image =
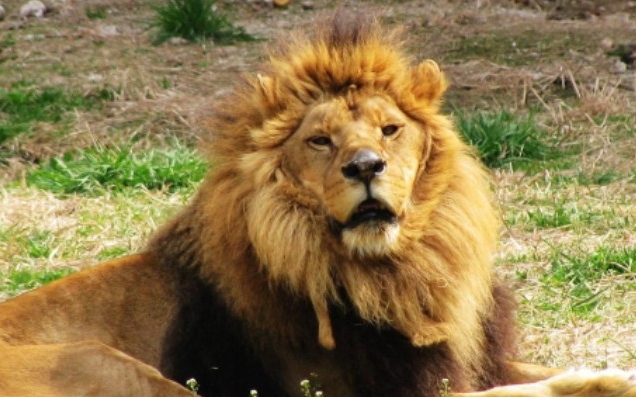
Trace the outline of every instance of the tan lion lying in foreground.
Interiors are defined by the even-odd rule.
[[[493,276],[492,260],[499,228],[485,171],[438,108],[447,82],[432,60],[413,65],[402,50],[398,37],[368,18],[339,16],[320,24],[312,37],[299,35],[272,53],[270,63],[257,76],[249,77],[216,106],[209,125],[214,135],[208,147],[214,166],[191,203],[156,234],[143,254],[110,261],[0,304],[0,397],[48,396],[192,396],[182,385],[194,377],[204,397],[247,397],[253,389],[262,397],[299,395],[299,381],[315,373],[326,397],[439,397],[442,379],[448,379],[453,391],[488,397],[511,396],[636,396],[636,383],[628,371],[566,372],[514,362],[514,306],[508,290]]]

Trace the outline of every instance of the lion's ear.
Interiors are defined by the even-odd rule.
[[[426,60],[413,68],[412,72],[414,85],[413,86],[413,93],[418,99],[432,101],[437,101],[447,89],[448,85],[447,81],[444,75],[441,71],[437,63],[431,60]]]
[[[270,108],[275,102],[276,94],[276,90],[274,78],[259,74],[256,76],[259,85],[260,91],[261,96],[267,108]]]

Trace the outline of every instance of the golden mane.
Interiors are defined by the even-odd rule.
[[[318,28],[312,36],[296,31],[288,41],[284,41],[270,51],[270,61],[257,76],[247,76],[234,90],[215,106],[216,114],[206,123],[214,134],[210,143],[206,148],[215,162],[222,158],[234,158],[237,154],[274,147],[282,142],[292,133],[309,106],[328,96],[342,94],[352,85],[360,89],[369,89],[385,93],[394,99],[403,111],[418,118],[426,118],[438,111],[438,99],[448,85],[442,75],[431,71],[427,62],[415,70],[411,70],[412,60],[404,54],[400,31],[396,30],[386,30],[374,18],[363,14],[352,20],[350,15],[338,13],[331,20],[317,24]],[[274,123],[265,134],[258,134],[263,125]],[[428,85],[413,84],[420,80],[428,80]]]
[[[197,265],[203,278],[214,284],[235,314],[272,339],[293,341],[299,338],[300,329],[284,325],[288,320],[278,307],[285,304],[279,291],[310,301],[318,319],[319,341],[327,348],[334,347],[328,307],[349,303],[361,318],[380,327],[392,327],[409,337],[414,345],[429,345],[433,322],[443,325],[451,352],[461,365],[478,378],[485,340],[482,323],[491,311],[493,282],[491,264],[499,224],[490,201],[489,180],[470,149],[460,140],[448,118],[439,114],[440,98],[447,84],[437,65],[429,61],[414,66],[403,50],[398,33],[384,31],[377,22],[363,19],[341,21],[337,16],[312,36],[297,35],[272,53],[269,64],[257,77],[249,77],[219,103],[208,125],[213,135],[207,147],[214,166],[191,206],[155,239],[152,250],[168,250],[186,266]],[[343,249],[341,242],[330,232],[329,221],[316,198],[281,172],[281,144],[296,130],[309,108],[323,99],[343,95],[352,84],[360,95],[380,94],[390,97],[403,112],[418,122],[427,138],[417,178],[395,251],[383,258],[363,257]],[[190,233],[192,237],[179,238],[179,246],[168,248],[167,239]]]

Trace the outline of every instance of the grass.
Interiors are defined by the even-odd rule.
[[[204,162],[194,151],[183,148],[159,150],[151,150],[137,153],[125,148],[97,148],[74,153],[68,153],[64,156],[53,158],[46,164],[28,173],[26,180],[29,185],[58,194],[100,195],[106,192],[121,192],[127,189],[138,188],[153,190],[164,190],[171,192],[190,186],[202,180],[207,168]]]
[[[174,37],[181,38],[191,42],[203,43],[210,39],[219,44],[231,44],[236,42],[255,41],[254,37],[250,35],[241,27],[234,26],[228,15],[219,11],[215,0],[167,0],[166,4],[153,6],[155,14],[151,27],[155,29],[155,37],[154,44],[158,45]]]
[[[517,115],[505,110],[501,110],[494,113],[481,111],[456,113],[456,121],[460,132],[468,143],[475,146],[482,160],[488,167],[495,168],[511,165],[519,166],[537,160],[547,160],[556,156],[556,151],[554,139],[549,139],[548,134],[538,126],[533,113],[526,115]]]
[[[535,210],[531,210],[526,213],[526,218],[520,221],[516,220],[509,223],[523,223],[526,227],[531,226],[542,228],[559,228],[572,225],[580,215],[576,208],[568,208],[564,206],[557,206],[549,209],[539,208]]]
[[[571,253],[571,247],[555,246],[552,252],[549,267],[534,279],[540,292],[530,298],[521,293],[521,302],[520,319],[535,326],[550,327],[559,329],[573,323],[601,323],[607,320],[603,317],[608,311],[627,314],[631,305],[629,296],[636,292],[636,280],[633,274],[636,269],[636,248],[617,248],[603,245],[590,253]],[[516,275],[521,282],[528,283],[534,277],[525,272],[520,272]],[[624,296],[629,299],[623,303],[618,296]]]
[[[165,205],[147,204],[145,200],[156,201],[153,195],[144,192],[158,191],[157,195],[178,198],[190,194],[203,177],[207,167],[201,158],[192,150],[179,146],[170,149],[135,152],[129,149],[103,147],[69,153],[31,170],[26,177],[27,184],[41,191],[48,191],[70,200],[78,194],[94,198],[85,209],[71,204],[72,211],[79,223],[56,222],[52,224],[47,213],[42,220],[29,218],[29,210],[21,211],[17,219],[6,225],[0,224],[0,268],[11,269],[0,273],[0,295],[11,296],[21,291],[38,286],[70,273],[65,268],[51,272],[46,267],[27,265],[35,262],[47,264],[76,257],[80,251],[84,256],[92,247],[94,257],[103,260],[119,257],[138,250],[144,245],[146,233],[140,232],[140,224],[150,231],[156,228],[155,219],[163,217],[166,209]],[[64,201],[45,196],[47,201],[41,207],[48,208],[64,207]],[[24,264],[19,271],[12,270],[17,264]],[[114,193],[122,197],[118,200],[110,196]],[[114,221],[109,214],[118,214]],[[106,210],[113,203],[117,207]],[[39,230],[30,225],[41,225]],[[59,215],[54,215],[53,219],[59,219]]]
[[[580,285],[593,281],[598,280],[606,276],[617,275],[631,275],[632,278],[636,272],[636,247],[632,248],[619,248],[603,246],[589,254],[581,257],[573,256],[563,252],[556,252],[552,260],[550,272],[547,276],[547,280],[562,283],[569,283]]]
[[[46,269],[35,270],[22,268],[24,269],[14,269],[5,274],[0,273],[0,280],[4,281],[0,287],[0,291],[2,291],[10,296],[35,288],[66,276],[74,272],[74,270],[70,268]]]
[[[628,178],[630,177],[622,174],[622,173],[615,170],[600,170],[596,171],[576,170],[574,174],[570,173],[560,174],[555,174],[551,179],[554,184],[566,186],[575,183],[581,186],[606,186],[624,179]]]
[[[52,254],[54,250],[51,243],[53,238],[52,234],[48,231],[36,231],[28,236],[27,237],[24,242],[27,250],[27,255],[32,258],[48,258]]]
[[[525,66],[535,63],[539,63],[544,60],[562,57],[570,51],[584,50],[588,47],[590,39],[583,34],[573,29],[557,33],[553,32],[544,33],[533,27],[525,30],[521,26],[513,32],[492,31],[484,32],[479,35],[471,35],[457,40],[448,53],[448,61],[458,61],[465,62],[471,60],[483,60],[509,66]]]
[[[553,229],[559,229],[565,231],[571,231],[589,232],[593,228],[600,231],[605,231],[613,229],[623,229],[628,230],[636,226],[633,218],[617,208],[593,208],[586,204],[562,202],[558,201],[550,204],[540,204],[530,205],[524,208],[518,208],[506,217],[506,223],[511,226],[519,227],[526,231]]]
[[[9,48],[15,46],[15,37],[11,34],[9,33],[1,38],[0,41],[0,50]]]
[[[85,12],[87,17],[88,18],[92,20],[98,20],[105,19],[108,15],[108,8],[104,7],[105,6],[102,6],[98,7],[87,7]]]
[[[600,314],[597,309],[606,303],[613,291],[618,286],[624,288],[631,284],[630,289],[636,289],[636,279],[634,275],[636,271],[636,248],[619,248],[608,246],[601,246],[589,254],[577,255],[569,253],[562,247],[555,247],[550,264],[550,268],[541,277],[544,293],[542,306],[544,310],[559,312],[565,310],[581,318],[588,318],[588,320],[597,321]],[[617,277],[623,280],[620,284],[616,283]],[[557,296],[553,291],[560,291]]]
[[[0,88],[0,114],[1,118],[0,125],[0,143],[20,134],[32,131],[35,122],[59,123],[64,120],[72,110],[79,108],[84,109],[98,108],[100,102],[100,98],[87,97],[77,93],[67,91],[60,87],[39,87],[29,82],[19,82],[14,84],[8,89]]]
[[[34,259],[48,258],[55,252],[54,243],[54,237],[51,232],[47,230],[29,229],[28,231],[22,230],[16,227],[10,227],[6,229],[0,229],[0,243],[16,245],[20,247],[20,250],[24,256]]]
[[[150,191],[132,188],[128,191],[113,195],[109,193],[99,196],[68,196],[63,198],[36,188],[14,186],[0,189],[0,300],[8,295],[6,287],[10,281],[8,277],[15,269],[36,274],[49,269],[75,269],[93,264],[97,261],[119,257],[142,250],[150,233],[157,229],[159,224],[184,205],[192,194],[195,186],[184,188],[174,193],[163,191]]]

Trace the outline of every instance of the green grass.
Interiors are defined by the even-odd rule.
[[[526,66],[539,63],[544,59],[552,59],[562,57],[568,54],[568,51],[579,51],[584,52],[589,49],[589,37],[575,31],[553,32],[542,33],[533,28],[525,30],[510,31],[502,32],[498,31],[484,32],[478,35],[470,35],[456,41],[454,45],[448,52],[447,56],[449,62],[456,61],[482,60],[510,66]]]
[[[113,247],[111,248],[106,248],[102,250],[98,253],[97,258],[101,261],[122,257],[129,253],[130,251],[129,249],[122,247]]]
[[[562,252],[555,253],[551,262],[551,268],[548,277],[551,280],[564,283],[583,284],[592,281],[598,280],[605,276],[621,274],[628,275],[636,272],[636,247],[630,248],[615,248],[602,246],[590,254],[580,257],[575,256]]]
[[[15,38],[13,34],[9,33],[0,40],[0,51],[3,49],[7,49],[14,46],[15,44]]]
[[[246,32],[244,28],[234,26],[227,15],[217,10],[216,0],[167,0],[166,4],[151,6],[156,13],[150,27],[155,29],[155,37],[154,44],[160,44],[173,37],[183,38],[191,42],[202,43],[210,39],[219,44],[229,44],[242,41],[255,41],[253,37]]]
[[[585,186],[596,185],[605,186],[624,178],[624,177],[621,173],[611,170],[603,170],[605,171],[587,172],[577,172],[577,181],[580,185]]]
[[[25,247],[25,253],[30,257],[35,259],[42,258],[48,258],[53,253],[53,249],[52,245],[53,241],[53,236],[51,232],[47,231],[39,231],[37,230],[27,236],[22,242]]]
[[[567,291],[568,298],[572,300],[570,304],[570,309],[574,314],[583,315],[590,314],[606,297],[608,291],[612,289],[615,283],[605,284],[598,282],[604,278],[616,276],[622,276],[634,280],[636,269],[636,247],[628,248],[618,248],[602,246],[590,254],[579,256],[570,254],[558,249],[552,256],[550,270],[543,275],[542,280],[546,285],[544,289],[557,288],[563,291]]]
[[[68,153],[61,157],[53,158],[46,164],[29,172],[26,179],[29,185],[58,194],[77,194],[93,196],[108,192],[119,192],[132,188],[143,188],[151,190],[165,190],[172,192],[185,187],[189,187],[202,180],[207,168],[205,162],[192,150],[183,148],[134,152],[128,149],[116,148],[100,148],[82,151],[78,153]]]
[[[95,7],[87,7],[85,12],[87,17],[88,18],[92,20],[105,19],[108,15],[108,10],[106,7],[102,6],[97,6]]]
[[[612,229],[623,229],[628,230],[634,226],[633,219],[621,211],[616,210],[612,208],[596,209],[584,205],[562,202],[556,202],[546,205],[541,204],[533,205],[526,209],[516,209],[506,216],[506,225],[521,227],[528,232],[537,229],[559,229],[569,231],[573,230],[588,233],[594,230],[600,232],[606,232]]]
[[[557,152],[554,140],[549,138],[546,132],[539,127],[532,112],[525,116],[516,115],[504,110],[495,113],[476,111],[471,113],[457,112],[455,118],[460,132],[468,143],[476,148],[482,160],[488,167],[497,168],[510,164],[519,166],[556,157]]]
[[[19,251],[22,259],[47,259],[58,253],[56,246],[56,236],[49,230],[37,229],[37,227],[23,228],[15,225],[5,228],[0,225],[0,248],[6,248],[10,246],[14,252]],[[10,261],[12,256],[7,251],[2,259]]]
[[[620,181],[632,182],[634,174],[636,176],[636,170],[630,172],[623,172],[611,169],[591,170],[576,169],[576,159],[568,158],[565,162],[563,158],[555,161],[550,161],[542,163],[529,164],[524,170],[539,172],[546,169],[556,171],[551,173],[549,179],[551,184],[556,187],[565,187],[574,185],[587,187],[602,186],[607,186]]]
[[[38,87],[26,82],[14,83],[9,89],[0,88],[0,143],[22,133],[31,131],[35,122],[59,123],[74,109],[90,109],[98,107],[101,98],[87,97],[77,93],[69,92],[59,87]]]
[[[575,208],[569,208],[562,206],[556,206],[552,208],[538,208],[533,210],[529,210],[523,220],[515,220],[515,223],[521,223],[527,227],[548,228],[559,228],[572,225],[576,220],[580,218],[580,212]]]
[[[59,269],[41,269],[37,270],[31,269],[27,269],[11,270],[4,274],[0,274],[0,280],[2,280],[2,285],[0,285],[0,291],[7,293],[11,296],[24,291],[35,288],[66,276],[74,272],[74,270],[70,268],[61,268]]]
[[[27,269],[57,268],[74,261],[80,261],[85,264],[119,257],[142,250],[146,244],[147,238],[164,221],[180,209],[193,193],[195,186],[172,193],[133,188],[121,194],[109,194],[95,197],[75,196],[61,198],[39,189],[12,185],[0,191],[0,205],[2,216],[0,220],[0,284],[2,284],[3,271],[14,268]]]

